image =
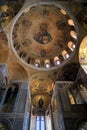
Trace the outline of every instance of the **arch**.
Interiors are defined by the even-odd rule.
[[[55,65],[59,65],[60,64],[60,60],[58,56],[54,57],[54,63]]]
[[[65,60],[68,59],[70,57],[66,50],[65,50],[63,51],[62,52],[63,57]]]
[[[50,61],[51,60],[47,59],[45,61],[45,66],[46,68],[50,68]]]
[[[76,46],[75,45],[72,41],[69,41],[68,44],[69,49],[72,51],[73,51]]]
[[[70,34],[72,38],[77,39],[77,33],[74,31],[70,31]]]
[[[36,59],[34,64],[36,67],[40,67],[40,60],[38,59]]]
[[[74,21],[72,19],[68,19],[68,23],[70,26],[74,26]]]

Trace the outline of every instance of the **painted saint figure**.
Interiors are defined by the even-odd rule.
[[[44,103],[43,100],[44,99],[40,99],[38,104],[40,109],[41,108],[42,108]]]
[[[34,35],[34,39],[41,44],[45,44],[51,41],[52,39],[51,35],[47,32],[47,25],[46,24],[42,24],[41,23],[40,30],[42,30]]]
[[[80,58],[82,64],[85,64],[85,55],[83,51]]]

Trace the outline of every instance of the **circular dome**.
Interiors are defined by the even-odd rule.
[[[75,42],[73,43],[76,47],[77,37],[77,29],[75,28],[75,24],[71,16],[63,9],[54,5],[45,5],[44,4],[37,6],[33,6],[24,10],[19,17],[14,23],[11,33],[12,33],[11,37],[12,43],[12,47],[14,52],[19,59],[28,66],[32,66],[36,68],[40,68],[49,69],[54,68],[59,66],[64,62],[65,62],[70,59],[75,48],[71,49],[70,48],[68,45],[68,42]],[[54,59],[55,59],[57,56],[60,64],[56,64]],[[65,51],[67,53],[62,53]],[[71,23],[69,22],[71,19]]]

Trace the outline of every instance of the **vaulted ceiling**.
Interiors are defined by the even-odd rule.
[[[87,35],[87,5],[85,1],[80,1],[82,2],[75,1],[71,2],[67,0],[63,1],[57,1],[59,2],[51,1],[52,2],[46,1],[42,2],[40,1],[37,5],[37,0],[33,5],[32,1],[15,0],[11,0],[10,2],[7,0],[3,0],[0,4],[0,31],[1,29],[0,36],[0,63],[5,63],[7,64],[8,72],[8,79],[11,80],[22,80],[30,82],[30,88],[32,100],[32,102],[35,108],[41,107],[39,105],[39,101],[42,102],[40,99],[44,100],[43,101],[43,109],[47,108],[49,103],[51,100],[53,90],[55,86],[55,84],[54,84],[56,80],[64,80],[75,81],[77,74],[78,73],[80,64],[79,63],[79,50],[80,44],[85,35]],[[77,9],[77,11],[74,10]]]

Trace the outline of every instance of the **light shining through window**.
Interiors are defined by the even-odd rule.
[[[45,127],[45,117],[43,116],[36,116],[36,125],[35,130],[46,130]]]

